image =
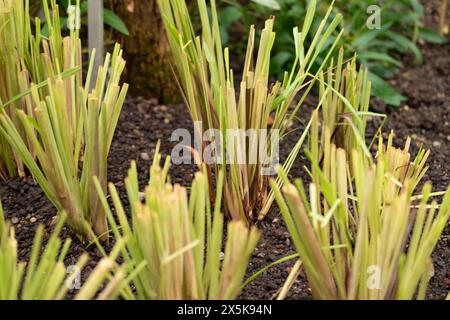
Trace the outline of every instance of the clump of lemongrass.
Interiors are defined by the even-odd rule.
[[[306,128],[311,130],[311,140],[310,151],[314,159],[319,159],[321,164],[327,154],[328,153],[324,153],[324,148],[328,148],[333,143],[349,152],[355,148],[362,150],[366,155],[370,157],[369,149],[366,145],[366,126],[369,117],[378,117],[385,118],[385,115],[369,112],[369,107],[371,91],[371,83],[368,79],[368,71],[362,66],[357,70],[355,57],[347,63],[343,61],[344,51],[341,47],[336,63],[332,60],[326,72],[319,72],[319,103],[317,108],[313,111],[311,120]],[[276,181],[281,189],[283,181],[279,177]],[[289,157],[288,161],[290,166],[294,159]],[[273,188],[269,195],[269,199],[273,198]],[[320,108],[322,116],[321,122],[319,122]],[[294,149],[302,147],[298,143]],[[318,143],[320,135],[320,144]]]
[[[349,165],[346,151],[330,144],[325,150],[323,169],[315,158],[310,157],[313,181],[309,189],[309,199],[300,180],[290,183],[281,169],[280,174],[286,185],[281,189],[272,181],[277,201],[302,263],[314,298],[321,299],[424,299],[432,268],[431,254],[450,216],[450,187],[440,207],[436,201],[429,202],[432,195],[430,184],[425,184],[418,205],[412,193],[425,172],[424,163],[427,153],[421,152],[411,164],[409,151],[392,148],[392,134],[388,146],[383,149],[381,142],[377,160],[367,157],[362,150],[353,149]]]
[[[376,116],[385,118],[385,115],[377,114],[369,111],[370,98],[371,94],[371,83],[368,79],[368,69],[361,65],[358,72],[356,58],[351,59],[348,63],[343,62],[344,51],[341,47],[336,64],[332,61],[325,75],[320,73],[319,98],[322,103],[322,127],[329,127],[329,131],[323,130],[321,136],[321,141],[322,145],[330,141],[340,148],[345,149],[349,153],[356,148],[360,148],[369,156],[370,154],[365,142],[367,121],[369,116]],[[313,121],[313,131],[318,131],[317,122]]]
[[[190,192],[189,201],[186,188],[170,184],[168,174],[170,160],[167,158],[164,167],[160,167],[161,156],[157,151],[150,172],[150,181],[145,190],[145,203],[140,200],[136,166],[133,162],[126,179],[126,187],[131,208],[131,224],[128,220],[114,184],[110,184],[110,194],[117,215],[113,215],[100,185],[97,180],[98,190],[108,215],[115,239],[128,239],[122,255],[126,264],[140,270],[133,282],[138,299],[234,299],[239,295],[243,278],[250,258],[259,238],[259,232],[254,228],[248,229],[242,221],[233,221],[228,224],[224,254],[222,254],[223,230],[224,223],[220,208],[221,189],[217,189],[215,210],[212,212],[209,200],[208,180],[205,171],[196,173]],[[219,181],[223,180],[223,173],[220,173]]]
[[[230,67],[229,50],[222,47],[216,1],[211,0],[209,8],[204,0],[197,1],[203,30],[201,36],[197,36],[192,25],[188,8],[184,0],[165,1],[159,0],[158,3],[163,19],[174,60],[178,80],[191,116],[194,122],[201,123],[202,128],[195,127],[201,137],[207,130],[214,129],[219,131],[221,145],[216,145],[212,153],[213,163],[206,163],[210,187],[214,184],[212,180],[220,170],[225,170],[224,207],[226,214],[236,219],[240,219],[248,222],[267,213],[273,200],[267,193],[268,175],[263,173],[264,168],[271,167],[276,160],[276,144],[272,138],[276,136],[283,137],[333,51],[342,31],[333,40],[331,37],[342,18],[338,13],[330,23],[331,7],[313,35],[310,47],[305,47],[305,40],[310,31],[316,7],[316,1],[310,1],[301,33],[298,28],[294,28],[294,37],[296,60],[290,72],[285,72],[282,82],[269,83],[269,71],[271,52],[275,39],[273,28],[275,18],[268,19],[261,33],[259,47],[256,54],[255,31],[253,26],[250,31],[242,79],[239,84],[240,95],[236,99],[234,72]],[[306,129],[284,165],[288,172],[306,136]],[[321,63],[316,74],[311,74],[313,65],[317,62],[317,56],[323,50],[327,50],[326,58]],[[249,129],[259,133],[266,130],[267,136],[252,139],[245,136]],[[202,157],[209,146],[202,144],[200,152]],[[231,129],[236,135],[230,138],[226,135]],[[272,126],[269,125],[271,114],[274,118]],[[298,103],[293,105],[295,99]]]
[[[0,104],[0,134],[29,170],[46,195],[59,210],[67,212],[69,224],[77,234],[84,239],[91,238],[91,227],[97,237],[107,238],[108,228],[106,218],[92,183],[92,177],[97,176],[106,190],[107,166],[107,158],[112,140],[128,87],[119,83],[125,64],[120,47],[116,45],[112,54],[107,54],[104,65],[99,68],[97,79],[91,79],[94,53],[92,55],[86,80],[83,82],[80,69],[81,63],[81,45],[75,30],[71,31],[70,37],[61,39],[57,6],[54,5],[52,13],[54,20],[50,19],[50,13],[46,10],[47,22],[50,32],[50,44],[43,42],[43,52],[39,52],[39,58],[44,62],[40,65],[45,71],[45,90],[42,84],[28,83],[27,70],[23,71],[25,85],[22,89],[29,88],[17,98],[23,108],[14,108],[11,103]],[[61,74],[62,69],[72,71],[72,66],[77,66],[77,72],[66,77]],[[89,93],[91,81],[95,84],[94,89]],[[54,57],[62,56],[61,61]]]
[[[20,99],[29,88],[30,83],[40,84],[38,90],[42,98],[46,93],[46,81],[49,77],[53,77],[57,74],[64,78],[71,75],[75,75],[72,81],[68,81],[66,91],[70,89],[83,78],[79,67],[81,58],[80,42],[77,30],[72,30],[70,38],[63,39],[61,33],[61,21],[58,14],[59,9],[54,0],[51,1],[52,11],[50,12],[47,0],[42,1],[47,23],[49,27],[49,38],[42,37],[40,20],[36,18],[35,25],[31,26],[31,18],[29,12],[29,0],[1,0],[0,5],[0,68],[0,103],[9,107],[4,110],[10,117],[24,139],[25,133],[14,110],[22,110],[28,115],[32,115],[33,111],[26,102],[29,97]],[[0,137],[0,178],[5,180],[17,175],[24,176],[25,172],[22,160],[10,146],[4,137]],[[63,47],[69,45],[73,48],[70,52],[65,51]]]
[[[26,12],[24,7],[24,1],[13,1],[1,0],[0,6],[0,35],[0,101],[8,100],[20,92],[20,87],[18,68],[20,63],[17,57],[24,53],[22,49],[27,46],[27,31],[22,29],[29,24],[29,17],[19,14]],[[18,173],[23,176],[24,172],[22,163],[17,158],[7,143],[3,138],[0,138],[0,177],[4,180],[14,176]]]
[[[81,272],[88,261],[88,254],[83,254],[77,262],[69,269],[65,266],[64,261],[71,244],[71,240],[67,238],[64,242],[59,239],[59,234],[63,226],[65,215],[61,215],[45,247],[42,252],[44,229],[42,225],[37,228],[30,257],[27,263],[19,262],[18,253],[18,246],[14,231],[10,224],[4,220],[3,210],[0,202],[0,300],[59,300],[64,299],[69,291],[76,289],[76,285],[80,284],[80,291],[74,296],[78,299],[91,299],[95,297],[103,299],[115,299],[123,292],[129,292],[128,281],[120,270],[126,266],[119,267],[115,261],[121,250],[123,243],[118,243],[109,256],[102,259],[83,285],[81,287]],[[106,281],[106,287],[101,289]]]

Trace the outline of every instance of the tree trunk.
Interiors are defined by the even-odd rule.
[[[179,101],[178,89],[173,77],[170,65],[170,50],[166,38],[165,33],[156,0],[113,0],[114,10],[117,14],[125,23],[129,29],[130,35],[121,37],[125,55],[127,62],[127,67],[125,73],[127,82],[131,84],[129,94],[143,96],[147,98],[156,98],[167,103]]]

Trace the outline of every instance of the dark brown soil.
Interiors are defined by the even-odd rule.
[[[389,116],[384,132],[395,130],[396,135],[395,144],[402,147],[407,135],[413,138],[412,149],[415,153],[422,144],[433,151],[429,161],[430,168],[425,179],[433,182],[434,190],[444,190],[450,183],[450,84],[450,44],[442,45],[433,45],[427,44],[423,49],[425,63],[419,67],[407,62],[408,67],[391,82],[409,99],[398,109],[387,108],[378,102],[374,102],[374,110],[387,112]],[[171,132],[177,128],[185,128],[192,131],[192,124],[184,105],[170,106],[158,105],[156,101],[129,98],[126,102],[112,148],[109,161],[109,180],[119,188],[123,203],[127,203],[123,181],[132,160],[137,160],[141,187],[148,181],[149,169],[157,141],[161,139],[162,155],[169,155],[176,142],[170,142]],[[7,218],[13,218],[20,250],[19,255],[21,260],[27,261],[30,252],[35,230],[38,224],[44,224],[47,234],[51,231],[51,223],[56,214],[55,210],[32,179],[24,181],[16,180],[0,184],[0,193]],[[247,275],[249,276],[269,264],[294,252],[289,236],[275,205],[266,219],[258,224],[263,236],[252,258]],[[435,274],[431,281],[427,298],[434,299],[444,299],[450,289],[450,225],[448,224],[433,255]],[[240,297],[243,299],[270,299],[274,297],[283,284],[294,262],[292,261],[272,267],[260,277],[248,285]],[[95,247],[86,248],[75,239],[65,263],[71,264],[76,261],[82,252],[87,251],[92,258],[86,272],[94,267],[100,256]],[[186,186],[191,183],[196,167],[183,165],[171,168],[172,181]],[[289,294],[288,299],[311,299],[310,291],[302,275],[294,285]],[[296,162],[290,176],[301,178],[306,178],[301,166],[306,163],[302,155]],[[298,133],[287,137],[282,146],[282,154],[286,154],[295,141]],[[435,11],[430,2],[426,6],[428,16],[435,17]],[[369,136],[375,132],[377,119],[373,119],[369,127]],[[76,238],[65,228],[61,236]],[[430,19],[426,24],[435,25],[435,19]],[[405,57],[405,62],[410,61],[410,57]]]

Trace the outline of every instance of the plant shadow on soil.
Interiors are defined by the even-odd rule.
[[[409,99],[398,109],[386,108],[381,102],[374,100],[372,107],[375,111],[388,113],[388,119],[383,130],[386,135],[391,130],[395,130],[394,144],[398,147],[403,147],[407,136],[411,136],[413,140],[411,148],[414,155],[421,145],[432,150],[428,164],[430,168],[424,180],[433,182],[433,190],[445,191],[450,181],[450,61],[450,43],[443,45],[428,45],[422,47],[425,64],[416,66],[410,57],[402,57],[408,67],[390,82]],[[161,139],[161,151],[164,156],[169,155],[177,142],[170,142],[171,133],[174,129],[183,128],[192,131],[192,123],[184,105],[164,106],[152,100],[128,98],[124,106],[110,154],[108,178],[118,189],[125,207],[129,207],[124,186],[124,180],[132,160],[137,161],[141,188],[145,186],[149,177],[149,170],[157,141]],[[16,229],[20,260],[28,261],[37,224],[44,224],[47,238],[49,237],[56,211],[32,178],[24,180],[15,180],[0,184],[0,193],[7,219],[11,219]],[[267,218],[258,224],[262,237],[251,259],[246,278],[267,265],[295,252],[284,224],[276,206],[274,204]],[[431,280],[427,295],[427,299],[444,299],[450,289],[450,226],[448,223],[433,255],[435,273]],[[271,268],[247,286],[241,295],[240,299],[272,299],[282,286],[295,261],[289,261]],[[94,246],[87,248],[75,239],[66,259],[66,265],[74,264],[82,253],[87,251],[91,258],[83,273],[84,279],[102,256]],[[172,182],[189,186],[196,170],[196,165],[172,165],[170,172]],[[289,292],[288,299],[311,299],[311,293],[302,274]],[[291,171],[290,177],[308,180],[302,167],[307,163],[304,156],[300,155]],[[302,131],[298,130],[293,134],[288,135],[281,145],[281,156],[286,155]],[[427,16],[431,18],[425,23],[431,27],[436,25],[436,1],[431,1],[425,5]],[[373,138],[380,121],[372,117],[368,127],[368,139]],[[300,117],[307,120],[315,101],[308,100]],[[61,236],[75,238],[68,229],[64,227]],[[302,123],[297,123],[300,128],[304,127]]]

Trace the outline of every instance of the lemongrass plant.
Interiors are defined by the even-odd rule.
[[[24,1],[15,1],[1,0],[0,5],[0,42],[0,101],[8,100],[20,92],[20,88],[19,74],[18,70],[20,61],[18,57],[23,57],[23,51],[27,46],[27,42],[28,30],[24,30],[29,23],[28,11],[24,6]],[[0,136],[0,175],[1,179],[5,180],[18,174],[24,175],[23,165],[13,152],[5,140]]]
[[[23,138],[25,134],[20,127],[20,121],[14,111],[20,109],[30,115],[34,113],[25,102],[25,99],[19,99],[29,88],[29,82],[41,84],[39,92],[44,94],[45,80],[59,73],[63,78],[76,73],[80,80],[82,75],[78,65],[80,59],[78,32],[72,32],[70,41],[62,39],[61,24],[58,13],[59,9],[54,0],[51,1],[53,11],[50,11],[47,0],[42,1],[45,11],[50,33],[49,37],[45,38],[41,33],[41,24],[39,19],[35,19],[35,26],[31,25],[29,0],[0,0],[0,102],[10,106],[6,110]],[[22,176],[26,175],[22,160],[3,137],[0,137],[0,178],[4,180],[17,176]],[[68,52],[64,50],[64,42],[69,42],[74,48],[69,55],[62,56]],[[40,49],[44,51],[42,55]]]
[[[367,120],[369,116],[373,116],[385,118],[385,115],[369,112],[369,108],[371,92],[371,83],[368,79],[368,69],[361,65],[358,72],[356,57],[352,59],[346,64],[343,60],[345,50],[341,47],[336,64],[332,61],[325,75],[320,73],[319,98],[322,102],[322,126],[330,128],[330,132],[323,130],[321,137],[321,142],[323,146],[326,141],[330,141],[338,147],[346,150],[350,153],[354,148],[361,149],[370,157],[370,154],[365,142],[366,140],[366,132]],[[312,121],[313,131],[317,131],[318,127],[314,126],[318,122]]]
[[[140,271],[133,282],[138,299],[221,299],[234,299],[239,295],[243,278],[250,258],[259,238],[259,232],[254,228],[248,229],[242,221],[232,221],[227,225],[226,244],[222,253],[224,219],[220,211],[221,189],[216,190],[216,206],[212,212],[209,200],[208,178],[204,171],[196,174],[190,190],[189,201],[186,188],[170,184],[168,173],[170,158],[166,159],[164,167],[160,167],[161,156],[157,151],[150,172],[150,180],[144,192],[144,204],[140,199],[136,165],[133,161],[125,182],[131,209],[131,222],[129,222],[115,187],[111,183],[109,190],[115,209],[114,216],[98,180],[96,184],[111,225],[111,229],[115,239],[128,239],[122,253],[125,263]],[[224,180],[221,172],[218,180]]]
[[[273,31],[274,17],[269,18],[261,32],[259,46],[255,43],[255,28],[251,27],[242,75],[242,79],[239,84],[239,95],[236,99],[234,72],[230,67],[229,50],[222,47],[216,1],[211,0],[209,8],[204,0],[197,0],[201,20],[202,36],[196,36],[185,0],[164,1],[157,0],[162,15],[173,57],[178,81],[191,116],[195,124],[196,133],[202,137],[211,129],[219,132],[212,137],[206,137],[216,141],[215,147],[211,154],[205,156],[205,152],[211,151],[204,142],[200,147],[198,158],[202,161],[210,155],[213,161],[203,161],[207,166],[210,186],[214,185],[213,176],[217,177],[220,170],[225,170],[224,209],[228,216],[249,222],[267,213],[274,198],[267,193],[269,171],[265,170],[277,161],[276,150],[278,146],[275,137],[283,137],[332,53],[341,35],[342,31],[333,39],[331,37],[342,18],[339,14],[330,22],[331,6],[312,38],[311,44],[308,48],[303,44],[310,31],[316,8],[316,0],[310,2],[302,29],[294,28],[294,37],[296,60],[290,72],[285,72],[282,82],[269,83],[269,69],[271,57],[271,50],[275,42],[275,35]],[[306,136],[306,129],[284,164],[286,172],[292,167],[293,160],[297,155]],[[319,53],[325,49],[328,54],[317,69],[317,73],[311,74]],[[271,115],[274,123],[269,125]],[[257,136],[251,136],[250,131]]]
[[[322,128],[320,135],[320,144],[311,139],[312,144],[310,149],[314,157],[322,162],[325,155],[323,147],[332,143],[345,150],[349,153],[355,148],[362,150],[366,156],[371,157],[369,149],[366,145],[366,130],[367,122],[369,117],[378,117],[386,119],[386,115],[370,112],[369,108],[371,92],[371,83],[368,79],[368,70],[361,65],[358,72],[356,57],[347,62],[343,61],[344,53],[344,49],[340,48],[336,64],[333,58],[326,72],[320,72],[318,76],[319,80],[319,103],[317,107],[313,112],[312,117],[306,129],[311,129],[311,135],[318,139],[320,128]],[[290,157],[285,167],[290,167],[294,159]],[[277,183],[281,189],[283,181],[278,176]],[[269,203],[274,196],[272,188],[269,194]],[[294,148],[294,152],[298,152],[298,148],[302,147],[299,142]],[[319,116],[320,110],[322,118],[319,124]],[[264,209],[259,219],[264,217]],[[384,120],[379,128],[379,132],[383,126]]]
[[[97,79],[91,79],[95,52],[93,52],[85,82],[82,76],[81,46],[77,29],[72,29],[69,37],[62,39],[57,5],[52,0],[52,11],[46,6],[47,25],[50,31],[49,41],[42,41],[42,53],[38,45],[32,55],[41,62],[35,65],[43,70],[40,74],[47,79],[42,83],[35,84],[28,76],[30,72],[18,68],[23,85],[21,94],[6,103],[0,102],[0,134],[29,170],[46,195],[59,210],[68,213],[68,223],[79,236],[84,239],[92,238],[91,227],[96,236],[107,238],[108,228],[106,218],[92,183],[92,177],[97,176],[106,190],[107,168],[107,158],[115,130],[128,87],[119,83],[125,64],[120,47],[116,45],[112,54],[107,54],[104,65],[99,68]],[[40,38],[39,23],[37,23],[37,38]],[[92,81],[94,85],[92,91],[88,91]],[[14,107],[13,102],[19,103],[21,107]]]
[[[64,261],[71,244],[71,240],[67,238],[64,242],[60,240],[59,235],[64,223],[64,214],[60,217],[44,249],[42,251],[44,230],[42,225],[37,228],[30,257],[27,263],[19,262],[18,253],[18,246],[13,227],[5,221],[2,207],[0,202],[0,300],[58,300],[65,299],[70,290],[79,290],[74,299],[86,300],[94,298],[101,299],[114,299],[125,292],[130,291],[128,284],[129,279],[125,275],[125,265],[119,267],[115,261],[121,250],[124,242],[119,242],[108,257],[103,258],[89,276],[85,283],[81,286],[81,272],[88,261],[88,254],[83,254],[76,263],[69,268],[65,266]]]
[[[302,262],[314,299],[424,299],[431,274],[432,266],[431,254],[450,216],[450,187],[441,205],[434,201],[429,204],[432,195],[430,183],[424,185],[421,196],[414,196],[413,192],[426,171],[425,163],[428,153],[421,150],[414,161],[410,163],[409,140],[404,150],[393,148],[391,135],[387,147],[383,147],[381,137],[376,161],[366,156],[362,150],[354,149],[349,160],[346,151],[331,144],[326,145],[322,169],[310,152],[312,184],[309,189],[309,198],[301,182],[290,183],[281,169],[280,174],[286,185],[281,189],[271,180],[278,204]]]

